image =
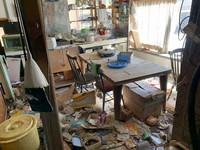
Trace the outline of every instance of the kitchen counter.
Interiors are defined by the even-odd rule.
[[[92,42],[78,43],[69,44],[63,43],[64,44],[59,43],[57,47],[53,50],[59,49],[62,49],[70,47],[75,47],[80,46],[84,51],[88,49],[93,49],[95,47],[110,45],[115,44],[120,44],[127,43],[127,37],[123,37],[114,39],[106,40]]]
[[[127,37],[121,37],[123,38],[119,38],[107,40],[97,41],[89,43],[85,43],[75,44],[77,45],[84,49],[84,50],[89,49],[100,46],[110,45],[115,44],[127,43]]]

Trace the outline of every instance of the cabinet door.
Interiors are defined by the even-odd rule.
[[[64,77],[64,79],[62,80],[55,80],[55,87],[58,88],[66,86],[66,85],[70,85],[73,81],[73,74],[69,63],[66,54],[66,52],[67,50],[70,55],[74,56],[79,54],[78,47],[67,47],[69,48],[58,49],[51,51],[49,51],[50,63],[52,68],[52,72],[55,73],[63,73]]]
[[[58,49],[52,50],[54,51],[49,51],[50,61],[51,66],[52,68],[52,72],[55,73],[59,72],[63,72],[71,70],[71,68],[68,61],[66,54],[66,50],[67,51],[71,54],[69,55],[78,55],[79,51],[78,53],[78,48],[76,47],[67,47],[69,48]]]
[[[49,50],[50,62],[52,68],[52,72],[54,73],[66,71],[70,69],[70,67],[69,67],[67,58],[65,54],[66,49],[60,49],[56,50],[50,51]]]

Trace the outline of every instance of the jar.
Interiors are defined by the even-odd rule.
[[[94,42],[95,36],[95,34],[91,32],[88,32],[87,36],[86,37],[86,41],[89,42]]]

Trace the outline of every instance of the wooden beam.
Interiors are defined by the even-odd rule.
[[[188,98],[190,87],[190,83],[191,85],[193,75],[197,67],[200,62],[200,45],[193,40],[188,34],[186,37],[185,47],[183,56],[183,60],[181,64],[181,73],[179,79],[179,85],[177,89],[177,97],[175,111],[174,121],[173,126],[172,139],[178,141],[182,143],[188,147],[192,145],[191,140],[190,132],[188,124],[188,116],[189,118],[188,109],[188,101],[191,101]],[[200,30],[198,29],[200,26],[200,13],[199,9],[200,5],[200,1],[198,0],[192,0],[191,10],[190,14],[189,23],[190,21],[193,23],[197,26],[196,30],[194,30],[194,35],[196,36],[200,35]],[[200,106],[200,95],[197,91],[196,96],[196,101],[194,105],[196,106],[195,114],[196,118],[196,129],[198,130],[200,127],[200,109],[196,109]],[[200,91],[200,85],[199,85],[196,90]],[[191,149],[195,149],[194,147]]]
[[[53,150],[57,149],[59,150],[63,150],[63,139],[62,139],[58,116],[58,109],[55,100],[55,88],[53,80],[53,75],[49,61],[49,57],[47,51],[45,41],[45,36],[43,19],[42,10],[41,0],[18,0],[21,4],[21,9],[23,14],[24,20],[24,25],[26,26],[27,34],[30,44],[29,46],[32,52],[33,57],[36,62],[39,66],[49,83],[49,88],[48,86],[45,90],[47,93],[50,102],[53,107],[53,111],[51,112],[45,113],[41,113],[42,121],[45,132],[46,140],[47,140],[48,150]]]
[[[7,118],[7,107],[5,103],[5,101],[2,90],[0,87],[0,124],[6,120]]]

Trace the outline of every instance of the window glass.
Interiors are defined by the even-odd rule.
[[[189,20],[190,12],[192,1],[193,0],[177,0],[177,1],[174,8],[173,18],[172,19],[171,30],[169,42],[169,46],[168,51],[169,51],[173,50],[177,48],[181,48],[184,47],[185,38],[185,34],[182,32],[183,28],[187,25]]]

